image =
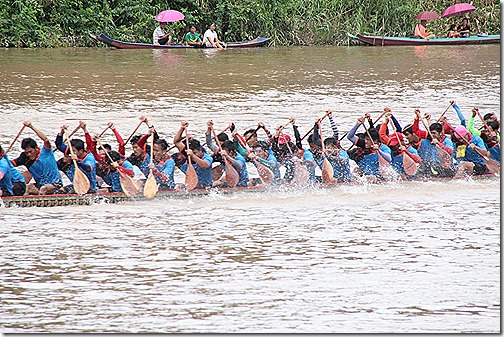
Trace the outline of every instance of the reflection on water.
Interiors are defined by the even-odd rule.
[[[3,332],[272,332],[422,332],[500,332],[500,182],[495,179],[351,186],[328,189],[277,189],[261,193],[211,194],[205,197],[71,207],[0,209],[1,237],[0,323]],[[427,47],[420,51],[414,47],[394,48],[336,47],[264,48],[237,50],[123,50],[101,49],[0,50],[0,110],[4,121],[0,127],[0,143],[7,147],[27,117],[52,139],[64,122],[76,126],[79,119],[86,119],[91,133],[103,130],[106,120],[112,120],[125,137],[136,127],[139,115],[147,115],[163,138],[171,140],[181,120],[189,120],[191,132],[202,138],[209,118],[220,128],[232,120],[241,131],[263,121],[272,129],[294,115],[303,135],[327,108],[333,108],[340,130],[348,130],[363,112],[379,113],[388,105],[403,124],[412,118],[411,111],[415,107],[439,115],[454,98],[468,118],[471,106],[478,105],[481,112],[499,111],[499,46]],[[106,133],[103,141],[113,143],[113,134]],[[456,121],[455,113],[449,111],[449,120]],[[19,154],[19,144],[12,151],[12,156]],[[22,136],[35,136],[27,131]]]

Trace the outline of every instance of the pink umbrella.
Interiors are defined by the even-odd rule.
[[[469,12],[474,11],[476,8],[470,4],[466,3],[458,3],[460,4],[456,4],[449,7],[443,12],[442,16],[443,18],[448,17],[460,15],[462,15]]]
[[[440,17],[437,13],[429,11],[423,11],[425,12],[421,12],[414,18],[417,20],[431,20],[436,19]]]
[[[155,20],[161,22],[175,22],[184,19],[184,15],[180,12],[175,10],[166,10],[161,12],[156,16]]]

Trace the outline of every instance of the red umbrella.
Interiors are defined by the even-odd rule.
[[[448,17],[460,15],[462,15],[469,12],[474,11],[476,8],[470,4],[466,3],[458,3],[460,4],[456,4],[449,7],[443,12],[442,16],[443,18]]]
[[[436,19],[440,17],[437,13],[429,11],[423,11],[425,12],[420,12],[416,17],[415,16],[416,20],[431,20]]]
[[[156,16],[155,20],[161,22],[175,22],[184,19],[184,15],[180,12],[175,10],[166,10],[161,12]]]

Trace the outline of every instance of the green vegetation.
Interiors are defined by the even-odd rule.
[[[116,39],[134,42],[151,42],[152,33],[157,24],[154,18],[161,10],[172,9],[181,11],[185,16],[185,21],[169,24],[175,34],[175,40],[181,41],[190,24],[197,25],[198,31],[203,32],[210,22],[217,22],[219,35],[225,41],[238,41],[251,39],[260,36],[271,37],[273,45],[346,45],[350,43],[347,32],[354,34],[358,32],[382,35],[411,36],[416,23],[415,16],[421,11],[434,11],[440,14],[448,7],[453,4],[454,0],[367,0],[361,1],[345,0],[170,0],[4,0],[0,4],[0,44],[10,47],[46,47],[95,46],[95,42],[88,37],[89,33],[97,34],[102,32]],[[474,0],[472,4],[478,9],[467,15],[475,32],[485,32],[489,34],[500,34],[500,3],[494,0]],[[461,22],[461,17],[431,20],[427,27],[437,35],[445,35],[450,24]],[[479,29],[475,23],[479,19]]]

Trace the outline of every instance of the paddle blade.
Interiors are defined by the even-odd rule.
[[[188,190],[191,190],[195,188],[198,184],[198,177],[196,172],[190,161],[189,160],[188,167],[186,172],[185,181],[185,185]]]
[[[416,174],[418,169],[418,166],[416,162],[409,156],[405,153],[403,155],[403,167],[404,171],[407,175],[412,176]]]
[[[296,164],[294,175],[294,182],[297,184],[305,184],[309,181],[310,175],[309,171],[308,170],[305,166],[298,162]]]
[[[274,174],[269,168],[262,164],[257,161],[254,161],[256,167],[260,178],[263,183],[265,184],[269,184],[273,183],[274,179]]]
[[[494,174],[496,173],[500,173],[500,163],[493,159],[485,156],[484,155],[483,159],[490,173]]]
[[[220,163],[219,165],[212,168],[212,181],[216,181],[220,179],[222,177],[223,173],[223,167]]]
[[[119,170],[120,178],[120,184],[124,193],[128,196],[135,195],[139,193],[139,188],[137,184],[133,179],[133,178],[126,174],[120,171]]]
[[[325,183],[329,183],[333,181],[334,179],[334,170],[332,166],[329,161],[325,158],[322,166],[322,181]]]
[[[74,189],[77,194],[79,195],[83,195],[87,193],[89,191],[90,187],[90,183],[86,175],[80,170],[76,164],[74,164],[75,166],[75,172],[73,182]]]
[[[226,176],[226,180],[227,184],[231,187],[235,187],[237,184],[239,180],[239,174],[236,170],[232,165],[230,161],[226,159],[225,161],[225,165],[226,171],[225,169]]]
[[[379,169],[382,176],[386,178],[394,178],[395,175],[397,175],[396,171],[392,168],[391,164],[378,152],[377,151],[379,165]]]
[[[436,147],[438,152],[438,156],[441,164],[444,168],[451,168],[451,164],[452,162],[450,154],[445,150],[438,145]]]
[[[151,171],[147,180],[144,186],[144,188],[143,193],[146,198],[150,199],[152,198],[157,194],[158,190],[158,185],[154,176],[151,169]]]

